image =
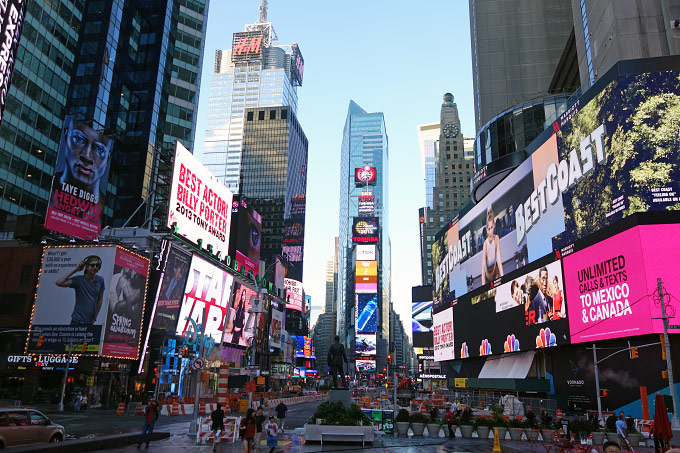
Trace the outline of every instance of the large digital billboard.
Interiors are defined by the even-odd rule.
[[[677,131],[680,126],[680,87],[678,70],[666,72],[618,76],[597,93],[588,93],[554,123],[552,135],[539,144],[533,143],[534,152],[483,199],[450,223],[449,227],[438,234],[432,249],[434,272],[434,311],[450,307],[453,301],[479,288],[488,290],[508,281],[506,275],[636,212],[674,210],[679,208],[680,176],[679,156],[677,152]]]
[[[193,255],[185,288],[184,295],[175,333],[180,336],[193,329],[195,325],[205,324],[204,332],[208,336],[212,337],[217,344],[221,344],[225,326],[229,323],[226,319],[229,312],[229,302],[235,277],[230,274],[196,255]],[[204,324],[204,308],[206,313]],[[240,310],[240,304],[235,311]]]
[[[356,294],[356,306],[355,318],[356,333],[368,334],[369,333],[377,333],[377,308],[378,294]]]
[[[433,338],[434,360],[439,361],[449,360],[454,358],[454,338],[453,315],[453,308],[449,308],[441,312],[433,314]]]
[[[355,364],[357,372],[362,373],[376,373],[377,367],[376,360],[356,359]]]
[[[291,62],[291,71],[293,76],[297,82],[298,85],[301,86],[303,81],[304,69],[304,59],[299,49],[299,47],[295,42],[291,46],[292,51]]]
[[[45,229],[84,239],[93,239],[99,236],[106,196],[108,177],[114,140],[100,127],[89,121],[82,121],[67,115],[64,122],[52,185],[52,190],[45,218]]]
[[[355,341],[355,354],[358,356],[375,356],[377,351],[377,334],[357,334]]]
[[[3,38],[2,52],[0,52],[0,122],[3,117],[5,103],[9,89],[14,66],[16,59],[15,57],[22,31],[26,12],[28,6],[29,0],[8,0],[0,3],[0,34]]]
[[[175,224],[175,231],[179,235],[194,243],[202,241],[202,248],[211,248],[215,254],[220,253],[222,257],[226,257],[229,252],[230,231],[233,196],[231,192],[184,147],[181,143],[177,142],[174,164],[173,178],[168,211],[167,227],[172,228]]]
[[[259,274],[259,265],[262,229],[262,220],[261,215],[257,212],[249,201],[243,195],[234,195],[232,205],[232,213],[229,251],[229,255],[233,257],[240,263],[245,264],[246,272],[252,271],[253,275]]]
[[[149,260],[118,246],[60,246],[45,248],[31,323],[31,333],[26,350],[32,352],[62,354],[68,352],[70,342],[76,352],[137,359],[146,292]],[[42,337],[42,345],[38,347],[38,337]]]
[[[152,315],[152,328],[164,331],[168,334],[174,334],[176,327],[180,308],[189,272],[192,255],[180,247],[166,240],[157,265],[161,267],[161,275],[158,287],[155,306]]]
[[[411,317],[412,331],[412,339],[414,347],[429,348],[433,348],[433,335],[432,328],[433,324],[432,311],[432,285],[424,285],[420,286],[412,287],[412,313]]]
[[[680,235],[680,224],[666,225],[643,225],[632,228],[586,248],[570,254],[563,259],[566,291],[568,295],[569,321],[572,343],[589,342],[663,332],[663,325],[661,319],[652,319],[661,316],[660,307],[654,302],[658,300],[657,279],[661,279],[665,295],[665,303],[671,306],[669,311],[680,309],[680,303],[672,295],[680,293],[680,283],[677,279],[677,272],[668,263],[668,258],[680,254],[680,245],[677,240]]]
[[[294,279],[284,278],[284,287],[287,293],[286,308],[288,310],[294,310],[302,312],[303,296],[303,288],[302,283]]]
[[[352,233],[353,243],[365,244],[370,243],[375,243],[379,242],[379,235],[380,231],[379,224],[379,218],[375,217],[354,217],[353,222]]]
[[[355,168],[355,182],[357,186],[364,185],[376,185],[377,179],[377,172],[375,167],[365,166],[359,168]]]

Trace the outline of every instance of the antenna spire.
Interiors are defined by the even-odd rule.
[[[259,23],[266,23],[267,21],[267,8],[268,8],[267,4],[267,0],[262,0],[262,4],[258,8],[260,13],[259,16]]]

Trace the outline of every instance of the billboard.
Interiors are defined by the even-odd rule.
[[[453,309],[449,308],[441,312],[433,314],[433,329],[434,361],[440,361],[454,359],[454,348]]]
[[[306,195],[301,194],[292,197],[286,204],[284,218],[283,253],[284,257],[293,265],[288,272],[288,277],[302,281],[302,264],[304,253],[305,215],[306,211]]]
[[[372,244],[368,245],[359,244],[355,246],[356,252],[356,261],[376,261],[376,246]]]
[[[376,217],[355,217],[353,220],[352,235],[353,243],[375,243],[379,242],[379,219]]]
[[[377,351],[377,343],[376,334],[357,334],[355,341],[355,352],[357,356],[375,356]]]
[[[291,46],[292,51],[291,62],[291,68],[292,74],[298,85],[301,86],[302,84],[304,72],[304,59],[299,49],[298,45],[294,43]]]
[[[658,299],[657,278],[661,279],[666,297],[669,312],[680,309],[680,304],[676,298],[667,295],[679,294],[680,286],[667,260],[680,252],[677,238],[680,233],[680,225],[643,225],[635,227],[564,257],[564,270],[566,290],[569,296],[568,305],[571,315],[569,321],[572,343],[589,342],[663,332],[662,320],[652,318],[661,316],[661,309],[654,301]]]
[[[270,337],[269,345],[273,348],[281,348],[281,337],[284,320],[284,314],[282,311],[272,308],[271,314]]]
[[[374,293],[372,294],[356,294],[356,306],[355,318],[356,333],[360,333],[364,334],[377,332],[377,311],[378,295]]]
[[[246,31],[246,32],[233,33],[232,56],[232,62],[241,61],[260,60],[263,58],[264,38],[262,31]]]
[[[126,358],[136,358],[139,347],[141,325],[144,306],[149,260],[118,246],[60,246],[56,247],[45,247],[31,322],[31,334],[27,346],[27,351],[51,354],[63,354],[68,352],[69,342],[80,352]],[[43,345],[37,348],[37,339],[42,336]]]
[[[445,309],[455,300],[479,288],[490,289],[508,281],[505,275],[636,212],[674,210],[679,207],[680,171],[676,132],[680,124],[674,113],[680,100],[679,71],[657,73],[620,75],[598,92],[588,92],[553,125],[552,134],[541,142],[532,143],[535,151],[476,205],[469,207],[460,218],[453,219],[448,228],[439,233],[432,249],[434,272],[434,311]]]
[[[365,166],[366,167],[355,168],[355,183],[357,186],[364,185],[376,185],[377,179],[377,172],[375,167]]]
[[[411,318],[413,347],[433,348],[432,318],[432,285],[424,285],[420,286],[412,287],[412,314]]]
[[[246,268],[246,272],[251,271],[256,276],[259,272],[259,265],[262,229],[262,220],[261,216],[244,196],[240,195],[234,195],[232,205],[232,212],[231,227],[229,245],[229,255],[233,257],[240,263],[244,264]]]
[[[227,256],[229,251],[230,232],[233,196],[231,192],[184,147],[181,143],[177,142],[174,164],[173,178],[168,211],[167,227],[172,228],[179,235],[194,243],[202,242],[202,247],[210,249],[216,254],[220,252],[222,257]]]
[[[375,197],[372,195],[358,195],[358,215],[362,217],[367,216],[375,216]]]
[[[247,313],[251,307],[251,298],[256,298],[256,292],[252,289],[240,283],[235,283],[233,291],[225,320],[225,330],[222,339],[223,343],[230,343],[233,345],[248,346],[248,342],[252,336],[252,330],[254,326],[254,314]]]
[[[0,34],[3,38],[3,48],[0,54],[0,121],[3,119],[4,107],[9,89],[14,66],[16,60],[15,57],[23,26],[28,0],[11,0],[0,3]]]
[[[192,255],[179,246],[167,241],[161,251],[159,263],[162,272],[158,287],[155,304],[152,315],[152,328],[163,331],[169,334],[174,334],[189,272]]]
[[[376,360],[356,359],[355,364],[357,372],[362,373],[375,373],[377,369]]]
[[[70,236],[86,239],[93,239],[98,237],[101,229],[102,213],[105,203],[107,184],[113,146],[113,139],[105,134],[103,130],[89,121],[81,121],[66,115],[62,129],[51,193],[45,219],[45,228]]]
[[[122,248],[117,248],[115,257],[113,272],[109,285],[108,314],[104,330],[104,340],[101,354],[105,356],[137,359],[141,338],[142,319],[146,295],[149,266],[149,259]]]
[[[294,279],[284,278],[284,287],[287,291],[286,310],[296,310],[302,312],[303,294],[303,288],[302,283]]]
[[[225,331],[226,318],[229,310],[229,302],[234,280],[232,275],[196,255],[193,255],[189,270],[182,303],[175,333],[177,335],[182,335],[194,328],[192,321],[198,325],[205,324],[204,333],[214,339],[217,344],[221,344],[223,332]],[[206,321],[204,324],[204,308],[206,313]]]

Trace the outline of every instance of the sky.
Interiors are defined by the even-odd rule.
[[[410,335],[411,287],[421,285],[418,209],[425,204],[425,188],[417,137],[417,124],[438,123],[443,94],[451,92],[457,104],[464,136],[475,137],[468,1],[432,0],[421,2],[398,0],[344,0],[335,2],[304,0],[269,0],[267,21],[272,23],[280,46],[297,42],[305,61],[303,86],[298,87],[298,118],[309,142],[307,201],[303,285],[315,308],[325,305],[325,262],[332,258],[334,241],[339,229],[340,152],[343,128],[351,99],[368,112],[383,112],[389,143],[389,233],[392,245],[392,302]],[[210,2],[198,109],[195,149],[203,148],[211,76],[214,71],[214,51],[231,47],[233,33],[243,31],[244,25],[258,22],[261,0],[214,0]],[[321,310],[312,309],[312,325]]]

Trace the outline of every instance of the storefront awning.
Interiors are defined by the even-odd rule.
[[[499,357],[489,357],[484,364],[482,369],[479,374],[478,379],[522,379],[526,378],[533,362],[536,351],[525,352],[502,355]]]

